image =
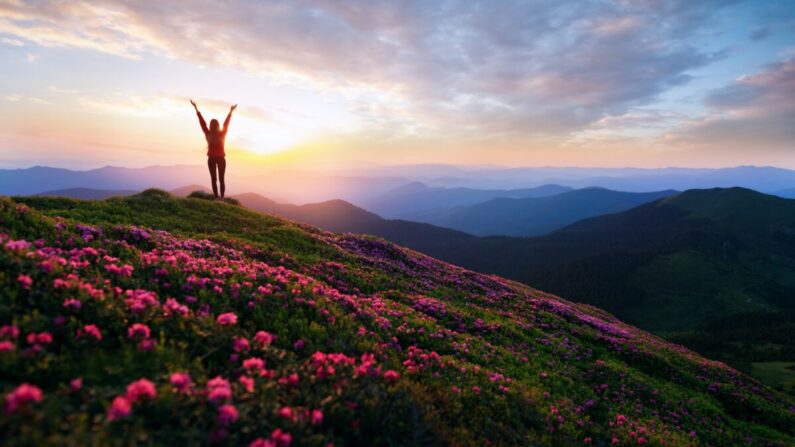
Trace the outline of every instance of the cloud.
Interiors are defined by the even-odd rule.
[[[770,35],[770,28],[765,26],[759,26],[761,27],[754,28],[749,35],[749,38],[753,41],[758,41],[762,40],[766,38]]]
[[[491,134],[573,132],[585,129],[607,116],[622,116],[633,108],[650,103],[664,91],[690,81],[689,71],[722,57],[692,46],[691,39],[727,1],[650,0],[514,1],[394,1],[343,2],[328,0],[298,0],[287,2],[232,1],[221,4],[212,0],[142,2],[135,0],[48,2],[0,1],[0,32],[45,46],[87,48],[136,60],[153,54],[199,64],[233,67],[279,82],[299,83],[338,91],[377,128],[416,132]]]
[[[20,47],[18,46],[24,46],[24,43],[18,39],[14,39],[3,37],[4,38],[0,38],[0,42],[4,45]]]
[[[42,105],[52,105],[52,102],[41,98],[29,96],[26,97],[18,94],[12,94],[5,97],[6,101],[15,102],[23,102],[21,101]]]
[[[752,150],[756,148],[771,148],[781,153],[791,154],[795,140],[795,82],[795,56],[784,61],[768,65],[756,73],[740,77],[729,85],[712,91],[706,96],[705,101],[710,113],[705,117],[691,121],[667,137],[673,142],[682,145],[712,146],[725,150]]]
[[[76,101],[83,107],[93,112],[112,113],[138,117],[157,117],[172,116],[182,114],[190,108],[189,102],[191,98],[167,94],[142,95],[126,92],[118,92],[111,94],[98,96],[84,95],[76,95]],[[236,115],[245,119],[261,122],[269,122],[274,119],[273,114],[267,112],[261,108],[243,103],[236,111]],[[204,113],[209,109],[226,112],[232,104],[225,101],[209,98],[193,98]],[[55,88],[50,88],[54,92],[75,94],[79,92]]]
[[[36,104],[43,105],[51,105],[54,104],[50,101],[41,98],[35,97],[29,97],[26,99],[31,102]]]
[[[81,92],[77,91],[79,90],[71,89],[67,89],[52,85],[51,85],[47,87],[48,90],[55,93],[69,95],[75,95]]]

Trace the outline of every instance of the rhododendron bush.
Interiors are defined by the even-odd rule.
[[[624,324],[602,311],[573,303],[503,279],[473,273],[372,238],[332,234],[247,211],[236,206],[193,199],[175,199],[162,192],[149,191],[135,197],[94,202],[38,198],[0,199],[0,391],[3,397],[0,430],[4,445],[207,444],[264,446],[331,445],[792,445],[795,441],[795,403],[731,369]]]

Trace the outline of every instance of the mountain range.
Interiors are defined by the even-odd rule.
[[[168,189],[176,188],[186,184],[204,182],[208,172],[199,166],[155,166],[143,168],[106,167],[82,171],[78,171],[60,168],[37,166],[24,169],[0,169],[0,194],[9,195],[27,195],[38,194],[50,191],[77,188],[86,188],[112,190],[134,190],[139,191],[153,185]]]
[[[795,188],[787,188],[789,189],[785,189],[774,192],[773,194],[777,195],[781,197],[786,198],[795,199]]]
[[[713,169],[669,168],[656,169],[547,167],[529,168],[472,167],[433,165],[388,166],[368,169],[340,168],[332,171],[274,168],[270,169],[237,163],[231,158],[226,180],[229,193],[255,192],[282,202],[293,203],[309,203],[334,199],[342,199],[388,217],[406,217],[384,209],[376,209],[380,197],[387,199],[391,191],[419,181],[429,188],[480,190],[476,194],[490,195],[489,190],[507,191],[529,189],[551,184],[576,189],[599,187],[618,191],[641,192],[739,186],[767,193],[774,193],[795,188],[795,171],[781,168],[747,166]],[[26,195],[61,189],[85,187],[112,190],[142,190],[151,186],[169,190],[190,184],[209,185],[206,165],[181,165],[177,166],[155,166],[140,168],[106,167],[81,171],[39,166],[21,169],[0,169],[0,195]],[[458,204],[463,205],[478,203],[470,200]],[[450,203],[432,207],[454,206]]]
[[[532,188],[507,190],[493,189],[453,188],[431,187],[419,182],[413,182],[394,189],[384,194],[373,198],[360,205],[364,208],[370,210],[386,218],[407,218],[421,212],[431,210],[476,204],[499,198],[526,198],[551,196],[570,191],[573,188],[557,185],[544,185]]]
[[[556,184],[578,189],[589,187],[600,187],[619,191],[646,192],[670,189],[679,190],[737,186],[768,193],[795,187],[795,170],[766,166],[742,166],[722,168],[598,168],[576,167],[459,167],[447,165],[407,165],[355,170],[356,174],[370,177],[395,176],[425,183],[430,186],[447,188],[464,187],[480,189],[506,189],[529,188],[549,184]]]
[[[386,219],[341,200],[335,200],[312,204],[300,205],[280,204],[256,194],[250,193],[232,196],[245,207],[258,211],[313,225],[331,231],[343,233],[354,233],[374,235],[424,252],[438,251],[445,248],[453,250],[455,246],[476,243],[478,238],[465,233],[428,224],[401,220]]]
[[[407,220],[423,222],[454,229],[481,236],[496,235],[523,236],[533,236],[547,233],[586,218],[623,211],[638,205],[676,194],[673,190],[643,193],[613,191],[600,188],[586,188],[578,190],[570,190],[547,196],[517,198],[501,197],[472,205],[435,209],[404,215]]]

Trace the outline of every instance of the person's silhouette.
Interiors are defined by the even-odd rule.
[[[218,188],[216,184],[217,179],[220,180],[220,197],[223,198],[225,193],[225,173],[226,165],[224,145],[225,145],[225,139],[231,119],[232,113],[236,108],[238,104],[232,105],[221,130],[219,123],[216,119],[211,119],[209,130],[202,115],[194,101],[190,101],[196,112],[207,143],[208,168],[210,172],[212,185],[213,194],[217,199],[219,197]]]

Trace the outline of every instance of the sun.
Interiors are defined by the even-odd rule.
[[[240,120],[238,128],[231,143],[251,153],[263,155],[278,153],[287,150],[308,140],[315,134],[316,129],[306,128],[272,122],[265,122],[250,120]]]

